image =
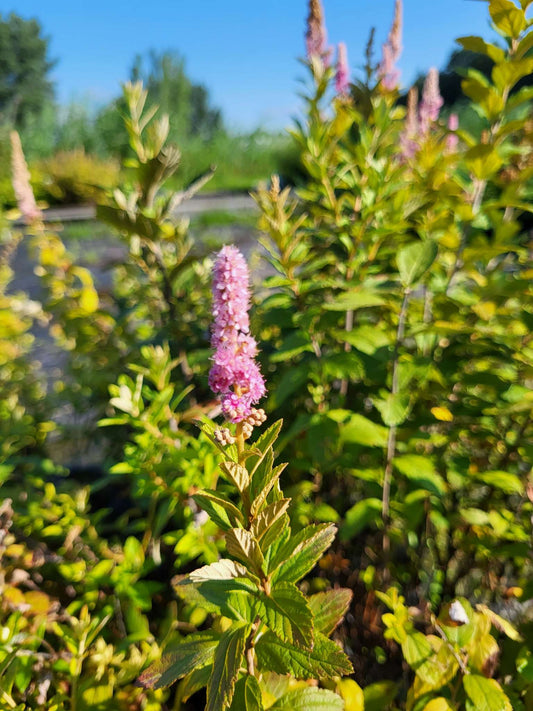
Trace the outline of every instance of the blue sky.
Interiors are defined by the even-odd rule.
[[[120,83],[127,78],[135,54],[154,48],[160,51],[175,48],[185,57],[189,76],[209,88],[214,103],[222,108],[227,124],[234,129],[248,130],[260,125],[269,128],[281,128],[289,124],[299,105],[297,94],[300,87],[297,79],[305,74],[296,59],[303,54],[307,0],[138,0],[0,0],[0,12],[3,16],[12,11],[26,18],[37,17],[50,40],[51,56],[59,60],[53,74],[59,100],[64,103],[74,99],[102,103],[118,95]],[[471,0],[404,0],[404,50],[400,63],[403,83],[408,83],[419,71],[445,64],[457,36],[472,34],[490,35],[487,2]],[[355,69],[362,64],[364,49],[371,26],[375,26],[378,51],[391,25],[394,0],[323,0],[330,43],[347,42],[350,66]]]

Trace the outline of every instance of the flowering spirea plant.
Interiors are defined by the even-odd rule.
[[[227,421],[235,423],[246,422],[249,417],[255,422],[257,415],[252,406],[262,398],[266,391],[264,380],[255,359],[257,352],[256,340],[250,335],[248,311],[250,305],[249,280],[247,265],[240,251],[235,246],[226,246],[220,252],[215,263],[213,275],[213,308],[214,322],[211,342],[215,352],[208,382],[213,392],[221,396],[222,411]]]
[[[284,497],[278,480],[286,464],[274,465],[274,446],[282,426],[281,420],[273,424],[253,442],[249,443],[254,427],[264,423],[265,414],[251,407],[266,390],[254,357],[258,348],[249,331],[249,306],[248,271],[243,257],[235,247],[223,247],[216,260],[213,277],[213,313],[212,346],[216,349],[209,381],[215,393],[221,396],[224,415],[231,428],[221,429],[205,418],[202,427],[222,456],[220,467],[223,480],[216,490],[200,490],[192,497],[219,527],[225,538],[226,557],[178,579],[175,592],[189,605],[196,605],[214,616],[214,627],[171,642],[173,648],[141,675],[140,682],[147,687],[160,688],[182,679],[177,695],[182,702],[203,687],[207,687],[206,711],[261,711],[265,709],[324,709],[342,711],[346,695],[353,692],[354,681],[337,679],[353,671],[346,655],[329,637],[344,616],[353,594],[348,589],[330,589],[307,597],[296,584],[312,570],[335,536],[336,527],[329,523],[308,526],[293,534],[288,513],[292,499]],[[319,680],[336,679],[327,689],[319,688]],[[295,685],[295,679],[309,682]]]

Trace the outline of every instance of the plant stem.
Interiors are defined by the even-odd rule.
[[[390,493],[392,477],[392,464],[395,453],[397,426],[392,424],[389,428],[387,444],[386,462],[384,474],[382,506],[382,517],[384,526],[383,539],[383,552],[387,556],[390,549],[390,542],[387,531],[389,522],[390,508]],[[391,391],[392,395],[398,394],[399,386],[398,388],[399,370],[398,366],[399,356],[399,349],[404,337],[407,312],[410,294],[410,289],[406,288],[404,293],[398,323],[394,348],[392,364],[392,382]]]

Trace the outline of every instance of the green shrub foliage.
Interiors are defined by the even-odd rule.
[[[121,166],[82,164],[81,154],[58,161],[55,188],[98,200],[98,217],[117,233],[123,257],[105,291],[66,249],[62,238],[33,215],[24,232],[0,225],[0,708],[13,709],[161,711],[179,710],[524,711],[533,708],[531,519],[533,514],[532,441],[533,322],[531,229],[533,60],[528,1],[491,0],[487,3],[497,42],[466,35],[458,43],[483,71],[461,67],[465,104],[458,122],[438,117],[435,74],[431,75],[419,115],[414,91],[405,103],[382,65],[374,67],[369,46],[363,80],[347,84],[320,43],[321,4],[311,3],[304,113],[292,132],[300,188],[283,188],[277,176],[255,193],[269,276],[255,286],[252,325],[267,386],[267,423],[249,435],[238,422],[222,432],[214,420],[221,408],[208,389],[211,263],[175,210],[211,178],[211,169],[190,183],[182,176],[180,150],[169,142],[169,119],[149,106],[141,82],[125,85],[123,103],[127,136],[133,155]],[[64,355],[65,373],[49,392],[31,351],[38,328],[48,332]],[[82,437],[101,452],[99,470],[79,472],[60,466],[79,444],[68,421],[57,416],[66,408],[84,419]],[[39,303],[13,288],[16,249],[27,245],[34,256],[41,290]],[[13,200],[3,176],[1,190]]]

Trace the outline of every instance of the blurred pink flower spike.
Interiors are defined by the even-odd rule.
[[[16,131],[12,131],[10,135],[12,154],[11,153],[12,173],[12,182],[15,195],[19,209],[26,223],[29,224],[41,218],[42,214],[36,203],[30,181],[30,177],[23,151],[19,135]]]
[[[349,70],[346,45],[343,41],[338,44],[335,83],[336,90],[338,94],[343,95],[347,94],[349,90]]]
[[[396,66],[396,64],[401,55],[402,49],[402,15],[403,13],[402,0],[396,0],[395,7],[395,12],[392,26],[387,39],[382,49],[382,59],[378,70],[382,85],[387,91],[393,91],[399,86],[400,72]]]
[[[451,133],[447,136],[446,141],[446,148],[447,152],[451,153],[456,152],[459,140],[455,132],[459,129],[459,122],[458,115],[454,113],[449,115],[448,124],[448,128]]]
[[[256,340],[249,334],[249,320],[248,311],[250,306],[249,275],[245,259],[239,250],[233,246],[225,246],[219,252],[213,270],[213,312],[214,320],[211,343],[215,350],[212,367],[209,374],[209,384],[214,393],[221,397],[222,412],[227,420],[234,423],[241,422],[252,414],[252,406],[262,398],[266,391],[264,380],[255,359],[257,352]]]
[[[439,89],[439,74],[437,69],[432,67],[429,71],[425,81],[419,109],[419,121],[420,131],[423,135],[428,132],[431,124],[437,121],[443,102]]]
[[[400,137],[401,153],[404,159],[408,159],[413,157],[418,149],[419,144],[418,103],[418,92],[415,86],[408,91],[407,110],[405,121],[404,129]]]
[[[310,62],[315,57],[320,57],[326,66],[328,67],[331,51],[327,46],[327,33],[325,25],[323,8],[320,0],[309,0],[309,13],[307,19],[306,42],[306,48],[307,56]]]

